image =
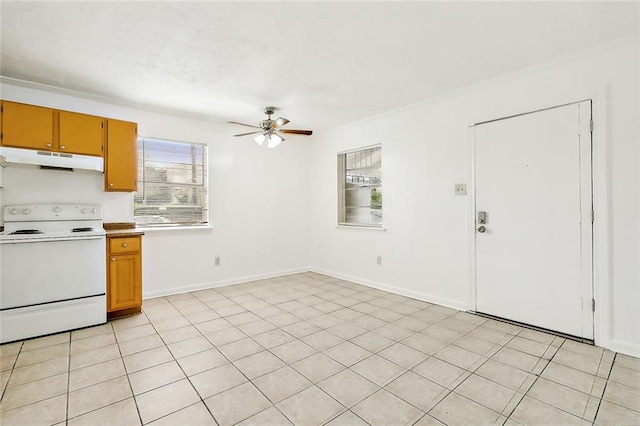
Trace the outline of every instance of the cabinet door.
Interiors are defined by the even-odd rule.
[[[141,286],[141,256],[139,254],[110,256],[109,260],[108,277],[108,289],[107,294],[108,304],[107,308],[108,312],[138,307],[142,305]]]
[[[105,163],[105,191],[127,191],[132,192],[137,190],[137,124],[123,121],[107,119],[107,138]]]
[[[2,145],[15,147],[36,149],[41,150],[49,150],[53,149],[53,122],[54,112],[52,109],[4,101],[2,103]]]
[[[99,156],[103,156],[104,124],[104,119],[100,117],[83,114],[64,111],[59,111],[59,151],[86,155]]]

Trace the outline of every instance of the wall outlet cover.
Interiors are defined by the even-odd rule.
[[[460,184],[455,184],[455,195],[467,195],[467,188],[466,184],[462,183]]]

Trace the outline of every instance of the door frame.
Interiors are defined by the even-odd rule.
[[[610,129],[607,111],[610,111],[611,86],[607,85],[594,96],[576,101],[557,104],[550,107],[540,108],[492,119],[475,122],[467,127],[468,163],[469,180],[468,197],[468,262],[469,266],[468,311],[476,312],[477,291],[476,236],[476,175],[475,126],[543,111],[591,101],[591,119],[593,123],[591,134],[591,203],[594,214],[591,232],[591,284],[595,310],[592,312],[593,342],[605,347],[609,347],[609,288],[607,284],[611,279],[609,271],[608,228],[607,202],[608,202],[607,156],[608,149],[606,141],[610,139]]]

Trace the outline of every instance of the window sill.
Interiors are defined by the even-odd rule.
[[[186,231],[193,231],[198,230],[203,231],[209,231],[213,230],[213,226],[209,225],[202,225],[180,226],[166,226],[144,227],[136,227],[136,230],[142,231],[146,233],[160,233],[173,231],[177,231],[181,232]]]
[[[359,232],[365,232],[383,234],[387,231],[387,228],[381,227],[366,226],[352,225],[336,225],[336,229],[343,230],[347,230]]]

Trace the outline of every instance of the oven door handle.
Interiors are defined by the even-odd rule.
[[[17,239],[1,239],[0,244],[13,244],[32,243],[55,242],[76,241],[99,240],[105,240],[107,236],[103,235],[93,235],[91,236],[63,237],[45,237],[39,238]]]

